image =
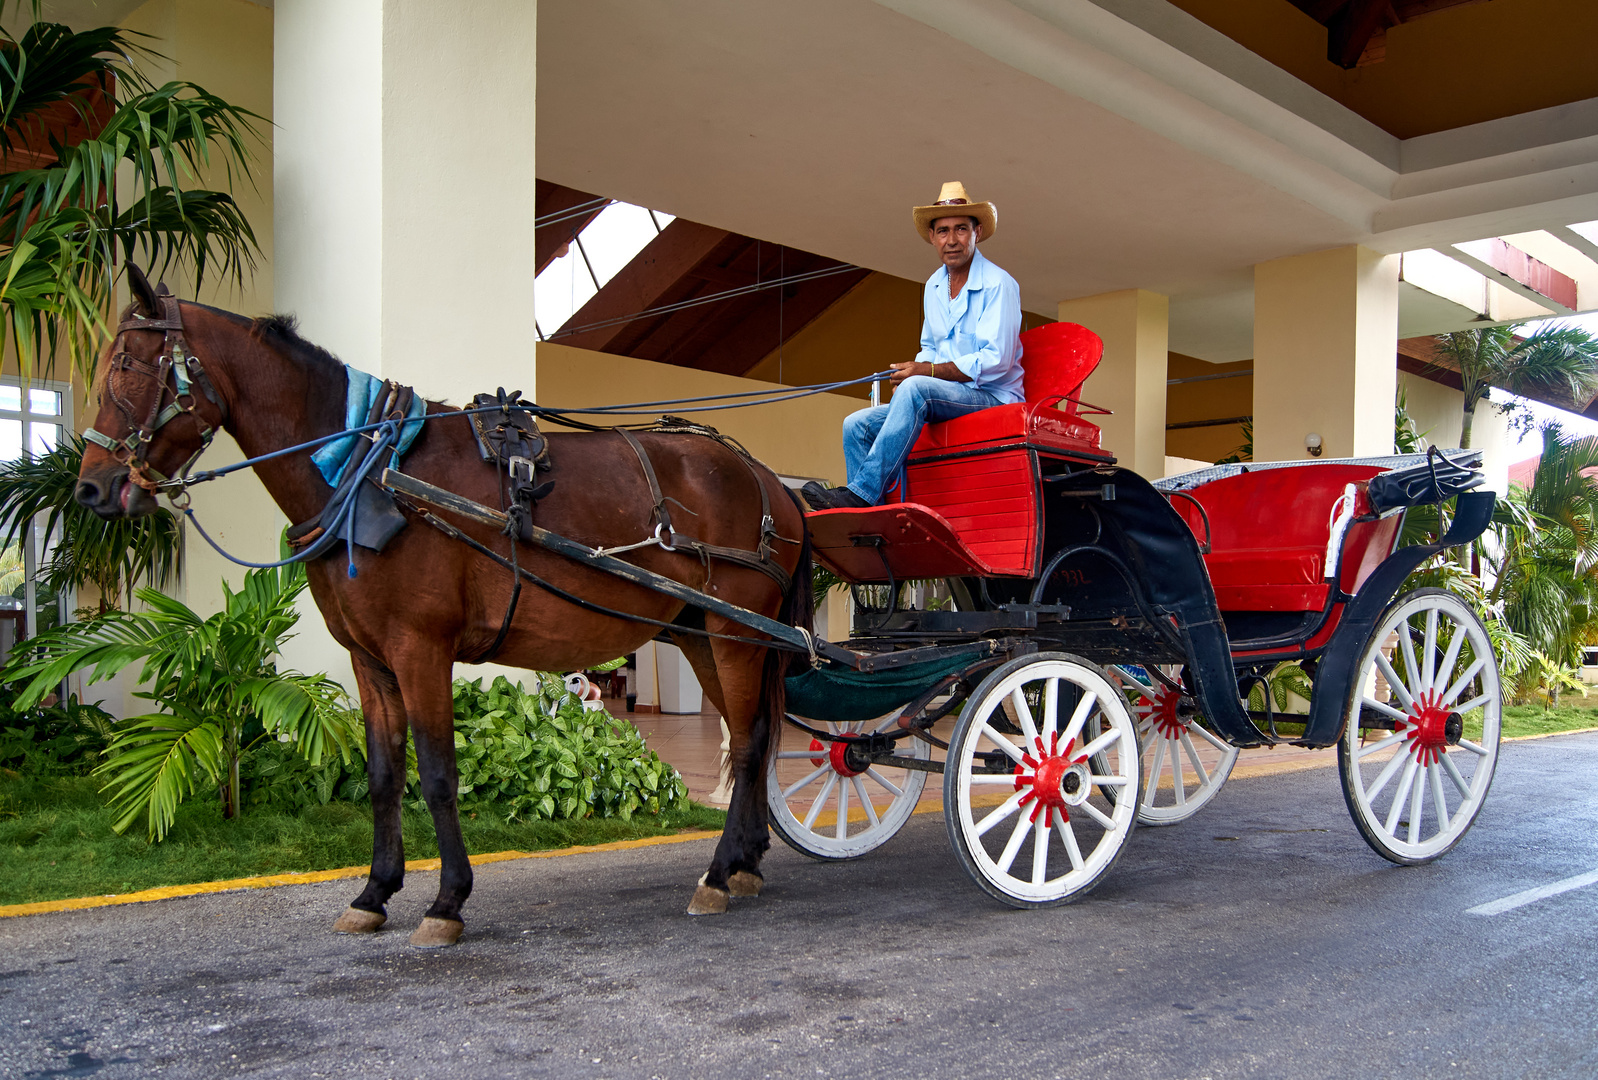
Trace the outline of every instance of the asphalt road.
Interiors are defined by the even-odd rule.
[[[1333,769],[1235,781],[1199,817],[1178,827],[1139,830],[1111,876],[1080,904],[1039,912],[1015,912],[991,902],[959,869],[938,816],[919,816],[889,845],[858,863],[819,865],[777,846],[768,862],[768,892],[715,919],[681,914],[711,850],[705,841],[616,853],[495,864],[480,869],[464,944],[446,952],[413,952],[405,941],[435,887],[431,874],[416,875],[390,910],[396,932],[350,939],[327,932],[358,883],[290,887],[0,921],[0,1075],[7,1077],[843,1077],[1322,1077],[1598,1077],[1598,885],[1572,890],[1496,915],[1467,914],[1468,908],[1598,869],[1598,734],[1507,745],[1483,815],[1458,850],[1427,868],[1394,868],[1367,850],[1346,816]]]

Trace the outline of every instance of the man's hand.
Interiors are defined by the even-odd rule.
[[[902,363],[895,363],[890,365],[893,373],[890,378],[891,384],[895,386],[913,376],[929,376],[953,382],[971,382],[970,377],[960,370],[957,365],[950,363],[933,364],[924,362],[913,361]]]
[[[890,365],[893,373],[890,378],[891,383],[896,386],[908,378],[916,375],[929,376],[934,375],[934,365],[929,363],[912,361],[903,363],[895,363]]]

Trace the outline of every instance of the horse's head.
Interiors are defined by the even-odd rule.
[[[103,518],[140,516],[155,512],[160,481],[184,474],[226,419],[226,411],[198,358],[189,355],[178,301],[163,288],[154,290],[138,267],[128,264],[133,301],[123,313],[114,338],[103,357],[98,384],[99,409],[92,427],[84,433],[87,440],[75,498]]]

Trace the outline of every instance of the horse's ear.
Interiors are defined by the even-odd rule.
[[[159,314],[159,307],[156,290],[151,286],[146,276],[136,264],[129,262],[127,265],[130,288],[133,301],[148,315],[155,316]]]

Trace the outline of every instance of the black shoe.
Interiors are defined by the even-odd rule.
[[[845,508],[866,508],[871,505],[847,487],[835,487],[829,488],[816,481],[811,481],[802,486],[801,495],[813,510],[825,510]]]

